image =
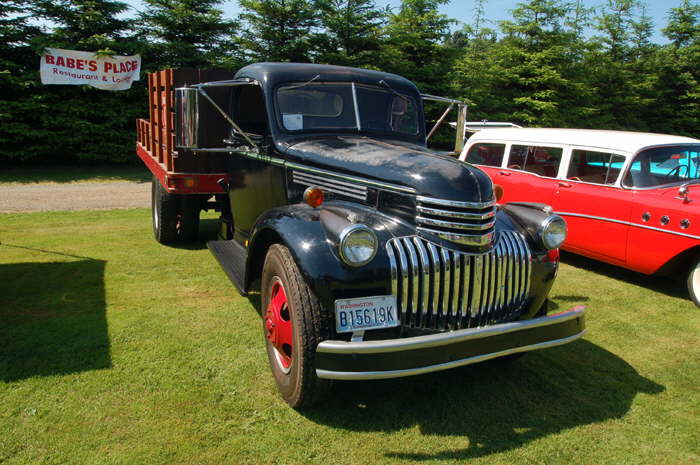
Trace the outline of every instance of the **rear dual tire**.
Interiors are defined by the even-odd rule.
[[[162,186],[155,176],[152,181],[152,190],[151,194],[152,206],[152,221],[154,237],[160,244],[169,244],[177,241],[186,242],[191,242],[197,239],[199,227],[199,218],[201,207],[200,199],[195,195],[183,195],[171,194]]]

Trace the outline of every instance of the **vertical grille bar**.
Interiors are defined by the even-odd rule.
[[[392,239],[386,245],[390,270],[391,292],[396,296],[403,326],[447,330],[489,325],[517,317],[528,295],[531,270],[531,254],[523,236],[516,232],[500,232],[496,245],[490,252],[478,255],[451,250],[415,236]]]
[[[455,252],[451,252],[453,268],[452,277],[452,305],[453,319],[457,328],[461,327],[459,324],[460,318],[459,314],[460,310],[460,282],[462,279],[462,275],[463,271],[460,267],[460,254]]]
[[[433,271],[431,293],[433,297],[431,299],[433,311],[431,318],[431,327],[433,328],[444,329],[444,299],[443,268],[436,246],[428,241],[427,245]]]
[[[410,239],[405,237],[403,241],[409,260],[410,268],[409,281],[411,294],[409,300],[409,309],[407,317],[407,322],[410,327],[415,327],[417,322],[417,314],[419,310],[419,277],[420,273],[419,268],[418,257]]]
[[[422,240],[418,237],[414,237],[414,243],[417,250],[420,264],[419,274],[420,287],[418,309],[418,318],[417,325],[420,327],[428,327],[432,308],[432,303],[430,299],[431,275],[431,269],[427,252]]]
[[[479,316],[479,321],[481,318],[481,304],[483,264],[483,256],[473,256],[473,267],[472,274],[473,278],[472,285],[473,292],[470,299],[470,307],[476,311]]]

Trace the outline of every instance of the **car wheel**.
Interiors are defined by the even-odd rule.
[[[700,257],[697,257],[692,263],[689,269],[687,277],[687,285],[690,297],[696,306],[700,307]]]
[[[314,365],[317,344],[328,336],[328,319],[322,315],[321,307],[315,295],[305,282],[288,249],[281,244],[275,244],[270,247],[264,263],[261,282],[263,327],[269,363],[278,388],[285,401],[295,409],[311,406],[327,395],[331,381],[318,379]]]
[[[164,244],[171,243],[177,239],[178,203],[176,198],[165,190],[155,176],[152,181],[152,206],[152,221],[154,236],[157,242]]]
[[[200,198],[195,195],[180,195],[180,206],[177,223],[177,230],[178,238],[184,242],[191,242],[197,240],[199,229],[201,205]]]

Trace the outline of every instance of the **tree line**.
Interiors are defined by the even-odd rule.
[[[460,24],[438,11],[449,0],[403,0],[398,8],[379,8],[373,0],[238,0],[241,12],[236,18],[225,17],[220,0],[145,0],[139,12],[115,0],[5,0],[0,6],[0,159],[16,162],[37,161],[134,161],[134,119],[147,116],[146,75],[128,91],[108,92],[82,86],[41,86],[39,76],[39,57],[46,46],[121,55],[142,54],[142,73],[170,67],[194,67],[236,70],[246,64],[261,61],[317,62],[370,68],[397,73],[414,81],[423,92],[460,98],[468,102],[470,120],[510,121],[528,126],[571,127],[637,130],[700,136],[700,6],[692,0],[682,0],[679,7],[669,9],[662,31],[669,43],[653,43],[654,26],[642,0],[608,0],[598,9],[585,8],[582,0],[524,0],[512,11],[509,19],[495,24],[484,15],[486,0],[474,0],[470,24]]]

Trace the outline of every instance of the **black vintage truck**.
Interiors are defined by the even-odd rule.
[[[174,173],[163,161],[147,162],[148,145],[163,134],[140,121],[139,152],[154,173],[154,231],[158,240],[175,239],[185,230],[189,236],[201,208],[213,207],[221,212],[219,238],[207,245],[241,294],[260,289],[262,324],[271,369],[283,398],[295,409],[312,404],[327,392],[333,380],[366,380],[422,374],[567,343],[581,337],[586,332],[582,307],[548,316],[547,296],[558,269],[558,248],[566,236],[566,223],[543,204],[497,204],[498,189],[481,170],[450,157],[427,149],[422,97],[414,84],[399,76],[376,71],[315,64],[260,63],[245,67],[228,79],[205,82],[196,73],[166,96],[163,115],[153,114],[173,134],[172,152],[178,164],[191,157],[198,163],[191,173]],[[209,168],[196,171],[209,158]],[[216,117],[227,124],[210,123]]]

